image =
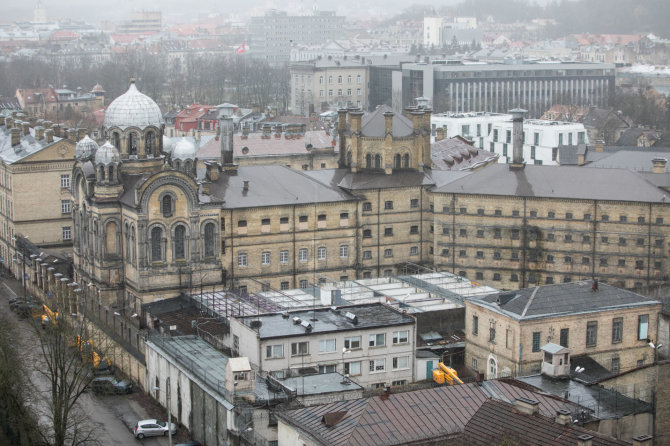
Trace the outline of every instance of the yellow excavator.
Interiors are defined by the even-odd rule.
[[[43,305],[44,312],[41,316],[41,320],[42,328],[46,328],[50,323],[57,327],[58,321],[59,313],[52,310],[46,305]]]
[[[463,382],[458,376],[456,370],[452,368],[447,366],[444,363],[440,362],[438,364],[438,369],[433,371],[433,379],[437,384],[442,384],[446,383],[451,386],[457,383],[459,384],[463,384]]]

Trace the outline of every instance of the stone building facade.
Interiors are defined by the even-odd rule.
[[[580,355],[587,355],[608,370],[618,373],[654,362],[654,351],[647,343],[658,338],[658,323],[662,304],[650,298],[601,283],[594,285],[591,280],[566,284],[548,285],[522,289],[515,292],[495,294],[466,301],[465,327],[466,337],[466,366],[483,373],[489,379],[505,376],[520,376],[539,373],[543,355],[541,347],[550,342],[569,348],[573,357]]]
[[[43,247],[66,248],[72,245],[72,224],[70,214],[70,177],[74,160],[75,141],[78,137],[83,137],[84,133],[65,129],[48,121],[39,120],[19,114],[8,116],[0,116],[0,256],[2,264],[13,271],[18,263],[12,262],[16,257],[16,236],[27,237],[34,244]]]

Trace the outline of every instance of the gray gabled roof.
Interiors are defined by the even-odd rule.
[[[600,283],[596,292],[592,290],[592,280],[534,287],[510,292],[498,293],[470,299],[471,304],[482,306],[520,321],[540,318],[555,317],[583,313],[598,312],[631,308],[661,305],[659,301],[627,290]]]
[[[385,120],[384,113],[393,111],[388,105],[381,105],[374,111],[363,116],[361,132],[363,136],[372,137],[384,137],[386,133],[385,128]],[[407,118],[401,114],[395,113],[392,119],[392,137],[406,137],[412,135],[414,131],[412,122]]]
[[[657,203],[670,202],[670,197],[663,191],[659,189],[634,172],[622,169],[587,169],[575,166],[552,166],[528,165],[521,169],[515,170],[504,164],[495,164],[474,172],[460,179],[433,189],[437,192],[489,195],[515,195],[521,197],[533,197],[645,202]]]

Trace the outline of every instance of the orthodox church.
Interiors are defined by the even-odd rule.
[[[128,91],[109,104],[104,121],[104,145],[86,137],[77,143],[72,179],[75,280],[94,289],[100,304],[139,313],[143,304],[197,289],[235,289],[242,293],[264,288],[284,289],[306,287],[320,279],[340,280],[398,274],[402,262],[425,263],[429,258],[431,244],[428,188],[434,184],[430,174],[429,112],[415,110],[408,118],[383,107],[368,116],[357,110],[341,110],[338,117],[340,168],[307,172],[276,165],[239,167],[233,163],[233,119],[220,118],[220,160],[197,168],[196,147],[190,138],[166,139],[160,108],[131,81]],[[394,232],[410,236],[393,237]]]

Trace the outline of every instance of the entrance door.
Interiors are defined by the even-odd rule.
[[[433,363],[432,359],[431,361],[427,361],[426,366],[426,379],[430,380],[431,378],[432,380]]]

